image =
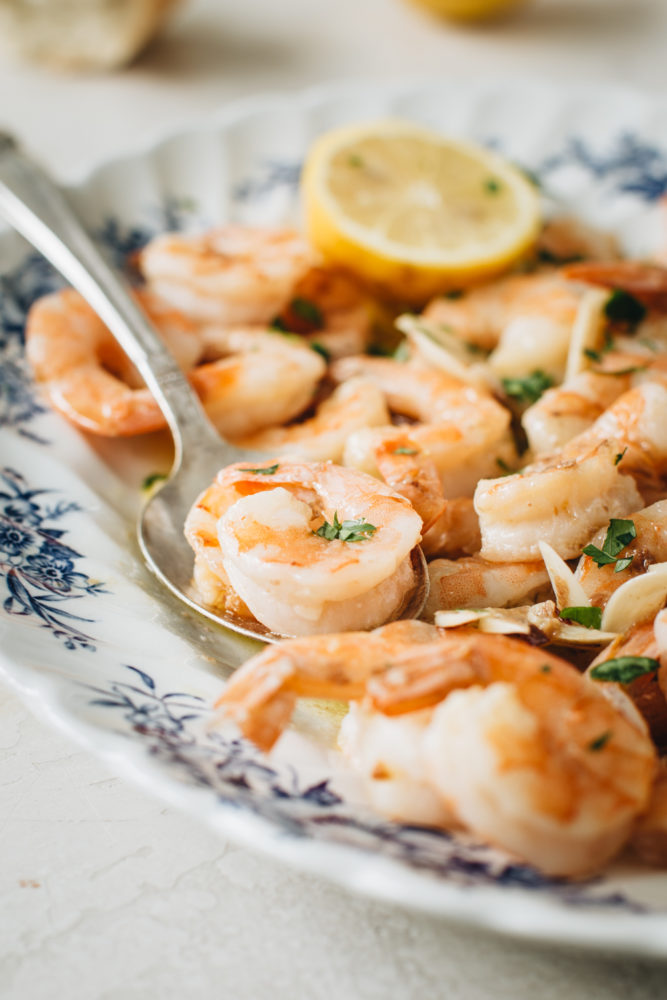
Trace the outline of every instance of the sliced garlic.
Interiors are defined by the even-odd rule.
[[[632,578],[621,585],[611,596],[605,607],[602,617],[602,630],[624,633],[634,624],[655,616],[664,605],[667,598],[667,562],[651,566],[649,572]]]
[[[548,543],[540,541],[539,548],[555,595],[558,608],[571,607],[590,607],[590,600],[583,588],[568,565]]]
[[[598,348],[604,325],[604,308],[609,296],[608,290],[598,289],[588,289],[583,295],[579,304],[572,330],[568,352],[564,381],[566,383],[576,375],[591,365],[584,351]]]
[[[470,354],[465,345],[455,334],[451,333],[440,324],[432,324],[421,317],[410,314],[403,314],[396,319],[395,326],[407,336],[412,346],[418,351],[422,358],[441,370],[473,386],[488,388],[490,383],[494,381],[486,366],[477,362],[471,362]]]

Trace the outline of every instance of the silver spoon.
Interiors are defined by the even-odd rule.
[[[0,214],[25,238],[80,292],[109,328],[138,370],[163,412],[174,439],[175,455],[170,477],[145,505],[137,526],[139,544],[150,570],[179,598],[202,615],[241,634],[269,642],[284,638],[261,624],[202,604],[192,588],[193,553],[183,534],[184,521],[192,503],[222,467],[242,460],[258,464],[259,454],[237,448],[222,439],[208,419],[199,400],[160,337],[134,303],[125,286],[98,252],[60,191],[19,148],[11,135],[0,132]],[[421,613],[428,594],[428,576],[422,550],[417,547],[410,553],[417,582],[393,618],[416,618]]]

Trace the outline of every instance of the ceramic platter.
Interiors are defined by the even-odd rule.
[[[169,469],[169,440],[157,434],[132,442],[87,439],[45,408],[35,391],[23,358],[23,325],[30,303],[61,283],[49,267],[12,233],[0,238],[0,639],[2,667],[29,703],[121,774],[238,841],[359,892],[454,920],[543,941],[667,957],[667,875],[622,860],[603,876],[579,884],[553,880],[475,841],[384,821],[370,811],[335,748],[336,719],[319,706],[304,706],[272,757],[265,758],[243,742],[224,738],[207,728],[208,707],[229,671],[257,648],[191,614],[154,583],[138,556],[133,527],[145,476]],[[68,194],[93,236],[120,265],[154,233],[168,228],[190,229],[228,220],[262,224],[298,219],[298,176],[306,148],[318,133],[340,123],[396,115],[495,147],[539,176],[545,195],[593,222],[617,231],[629,253],[654,251],[661,239],[659,200],[667,191],[667,105],[633,92],[610,88],[572,88],[527,82],[465,84],[443,81],[378,88],[356,85],[253,100],[224,110],[203,129],[170,138],[152,149],[107,163]]]

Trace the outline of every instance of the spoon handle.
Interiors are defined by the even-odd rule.
[[[184,457],[210,447],[218,449],[222,463],[234,460],[234,449],[223,441],[208,419],[199,400],[160,337],[130,296],[126,285],[106,262],[85,231],[59,189],[19,148],[11,136],[0,132],[0,215],[50,261],[53,266],[79,291],[109,328],[139,371],[165,416],[174,438],[175,450],[174,472],[182,463]]]

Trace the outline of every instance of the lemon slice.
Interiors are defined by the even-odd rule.
[[[524,4],[527,0],[412,0],[416,4],[429,9],[437,14],[459,20],[480,20],[493,17],[510,11]]]
[[[390,297],[417,304],[442,291],[472,284],[506,269],[534,242],[540,227],[539,198],[534,186],[521,171],[493,152],[398,120],[342,128],[326,133],[315,142],[307,157],[302,182],[306,227],[311,240],[327,259],[351,270]]]

